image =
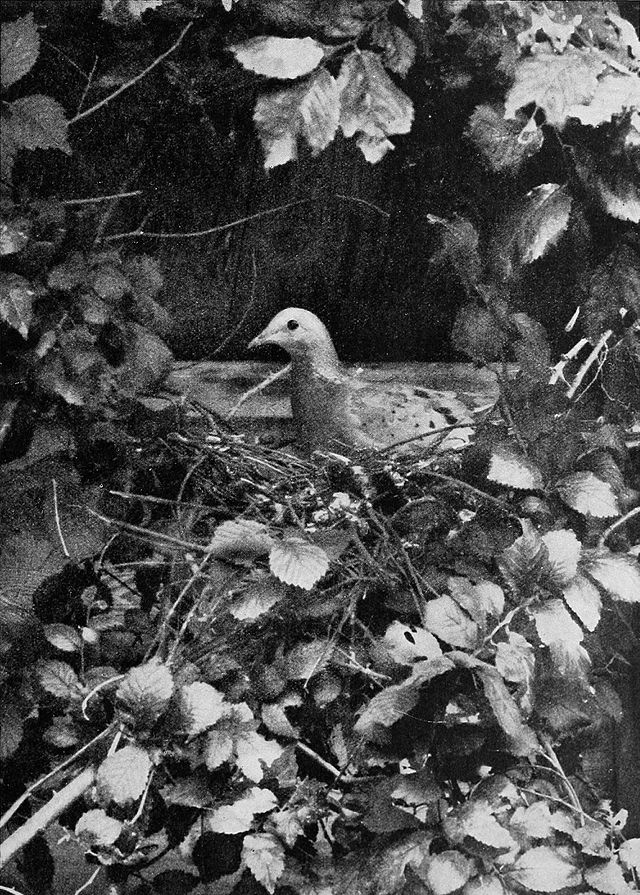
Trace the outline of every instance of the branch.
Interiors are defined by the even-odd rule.
[[[637,506],[629,511],[623,516],[613,522],[602,534],[598,542],[598,547],[603,547],[607,539],[615,530],[624,525],[627,521],[640,513],[640,506]]]
[[[236,403],[231,409],[226,418],[228,420],[232,418],[246,401],[254,395],[260,393],[273,383],[281,378],[290,371],[291,363],[268,376],[257,385],[244,392]]]
[[[49,802],[42,807],[0,845],[0,869],[4,866],[16,853],[26,845],[39,833],[43,831],[94,783],[96,775],[95,767],[91,766],[84,770],[51,798]]]
[[[606,346],[609,339],[613,333],[613,330],[609,329],[603,333],[587,358],[580,368],[565,396],[569,399],[573,398],[591,366],[597,359],[602,349]]]
[[[116,91],[104,98],[96,104],[82,112],[80,112],[68,121],[68,125],[74,124],[92,114],[110,102],[143,78],[154,68],[177,48],[192,25],[193,23],[189,22],[182,31],[175,43],[164,53],[158,57],[145,69],[129,81],[119,87]]]

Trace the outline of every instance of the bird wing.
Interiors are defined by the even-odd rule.
[[[469,444],[473,433],[473,420],[467,408],[457,398],[454,392],[443,392],[405,385],[395,385],[385,386],[367,383],[355,377],[350,382],[348,402],[349,414],[353,422],[354,442],[363,446],[387,448],[400,442],[410,442],[399,449],[411,450],[419,446],[436,444],[442,449],[459,449]],[[458,424],[460,428],[450,429]]]

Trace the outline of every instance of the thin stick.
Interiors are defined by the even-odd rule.
[[[61,523],[58,509],[57,486],[56,478],[52,478],[54,517],[59,538],[65,557],[70,558],[70,554],[65,541],[61,526]]]
[[[90,204],[95,204],[115,199],[134,197],[144,194],[142,190],[134,190],[136,191],[123,192],[115,194],[94,197],[63,200],[61,204],[65,206],[76,206]]]
[[[0,869],[4,866],[15,854],[32,840],[36,835],[44,830],[95,782],[96,772],[95,767],[91,766],[84,770],[51,798],[49,802],[32,815],[21,827],[8,837],[0,846]]]
[[[610,329],[604,332],[577,373],[572,384],[566,393],[566,397],[570,399],[573,398],[586,375],[589,369],[599,356],[600,352],[606,345],[614,330]]]
[[[99,865],[94,871],[91,875],[76,891],[73,895],[81,895],[81,893],[90,887],[93,883],[102,869],[103,869],[103,865]]]
[[[277,371],[271,374],[261,382],[244,393],[232,408],[226,418],[227,420],[233,417],[239,409],[248,399],[264,390],[273,383],[281,378],[291,370],[291,362],[289,364]]]
[[[89,74],[81,97],[76,110],[76,114],[79,114],[87,95],[91,85],[96,68],[98,63],[99,57],[96,55],[91,71]]]
[[[193,23],[189,22],[182,31],[174,44],[164,53],[159,56],[145,69],[133,78],[121,86],[115,91],[103,99],[93,106],[78,114],[73,118],[68,121],[68,125],[74,124],[92,114],[103,107],[143,78],[164,59],[176,50]]]
[[[346,201],[361,204],[377,212],[381,215],[387,218],[391,217],[390,213],[385,211],[376,205],[362,198],[345,195],[346,194],[336,193],[335,196]]]
[[[640,513],[640,506],[637,506],[626,513],[626,514],[615,521],[603,532],[598,542],[598,547],[602,547],[610,535],[617,529],[626,524],[627,521]]]

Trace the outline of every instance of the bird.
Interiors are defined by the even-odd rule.
[[[444,392],[403,384],[384,384],[367,382],[362,376],[345,370],[339,359],[328,329],[316,315],[306,309],[289,307],[277,313],[265,328],[247,346],[252,349],[267,345],[277,345],[290,355],[290,400],[297,445],[307,456],[319,451],[328,451],[349,456],[360,449],[408,451],[422,445],[438,444],[439,449],[458,449],[467,445],[473,433],[473,420],[467,407],[451,392]]]

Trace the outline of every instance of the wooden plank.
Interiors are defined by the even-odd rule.
[[[359,367],[346,367],[352,371],[361,370],[361,377],[373,383],[404,383],[442,391],[454,391],[463,402],[474,408],[496,402],[498,391],[496,377],[492,370],[477,367],[469,363],[425,363],[413,362],[365,364]],[[226,416],[245,392],[262,381],[279,368],[277,364],[249,361],[221,362],[177,362],[169,382],[170,389],[184,395],[222,416]],[[290,417],[287,376],[276,382],[263,392],[252,397],[238,411],[237,418],[251,420],[283,420]]]

